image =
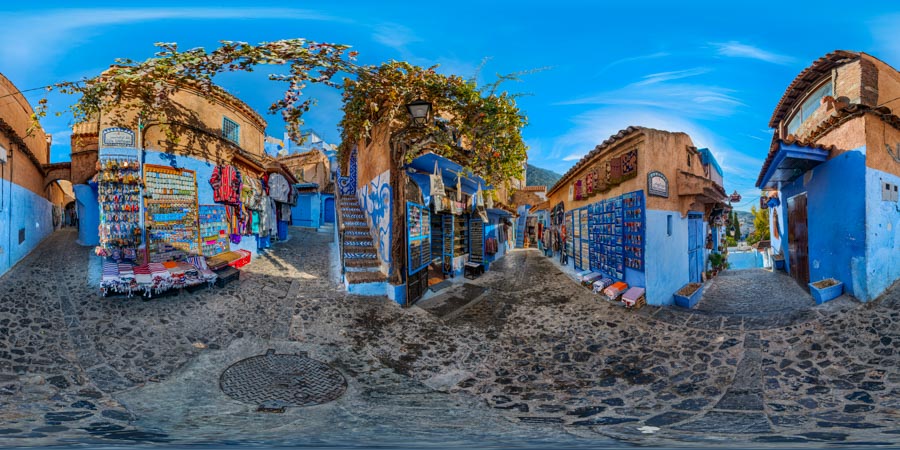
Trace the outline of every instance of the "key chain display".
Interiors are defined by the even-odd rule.
[[[199,218],[202,255],[208,257],[214,256],[229,251],[228,220],[225,205],[199,205]]]
[[[97,178],[100,213],[99,244],[97,254],[115,261],[129,260],[133,261],[137,259],[137,249],[141,241],[140,210],[141,166],[135,154],[106,154],[98,160],[99,168]]]
[[[200,245],[198,223],[198,209],[196,175],[194,171],[146,164],[144,173],[145,191],[145,223],[147,238],[147,245],[150,262],[160,262],[178,260],[183,260],[189,256],[200,254]]]

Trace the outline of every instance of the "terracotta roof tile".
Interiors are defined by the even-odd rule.
[[[859,58],[860,54],[859,52],[840,50],[836,50],[818,59],[800,73],[788,87],[777,105],[769,123],[769,128],[776,128],[778,124],[790,111],[794,105],[812,84],[818,81],[827,74],[833,68]]]

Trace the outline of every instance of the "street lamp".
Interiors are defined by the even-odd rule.
[[[432,108],[432,103],[420,99],[418,99],[406,105],[408,111],[413,120],[414,124],[419,126],[423,125],[427,122],[427,118]]]

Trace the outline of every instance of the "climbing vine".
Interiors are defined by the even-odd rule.
[[[144,61],[118,59],[115,64],[98,76],[77,81],[61,82],[47,87],[48,91],[55,90],[62,93],[80,95],[79,99],[70,109],[76,123],[92,118],[101,112],[114,109],[121,112],[136,111],[142,117],[160,117],[171,109],[172,94],[188,86],[207,94],[220,89],[213,84],[213,78],[219,73],[240,71],[251,72],[259,65],[285,65],[289,67],[288,74],[271,74],[269,79],[288,84],[284,96],[269,107],[269,112],[282,114],[290,138],[300,143],[300,128],[303,124],[302,115],[315,103],[312,98],[303,98],[303,90],[312,82],[340,88],[341,83],[333,80],[339,72],[354,73],[362,69],[353,63],[357,54],[345,45],[321,43],[300,39],[288,39],[254,45],[243,42],[221,41],[221,46],[209,52],[202,48],[181,51],[176,43],[155,43],[159,50],[155,56]],[[47,98],[37,101],[32,129],[47,112]]]
[[[343,97],[342,141],[341,152],[349,152],[354,143],[371,139],[376,128],[394,132],[404,128],[409,123],[405,105],[413,100],[422,99],[432,103],[436,120],[418,128],[408,129],[408,141],[414,143],[403,156],[407,163],[424,150],[430,150],[459,162],[494,185],[523,176],[527,148],[521,136],[521,130],[527,123],[527,119],[516,106],[515,95],[497,91],[498,82],[479,89],[474,79],[467,80],[457,75],[447,76],[437,73],[434,67],[424,68],[404,62],[391,61],[358,74],[357,79],[345,79]],[[508,75],[500,80],[514,78]]]

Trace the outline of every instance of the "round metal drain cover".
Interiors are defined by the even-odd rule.
[[[328,365],[302,355],[284,354],[277,354],[272,350],[268,350],[266,354],[245,359],[237,362],[226,369],[220,377],[220,388],[228,396],[239,401],[260,406],[269,405],[276,407],[293,406],[311,406],[330,402],[337,399],[345,392],[347,385],[346,380],[340,372]]]

